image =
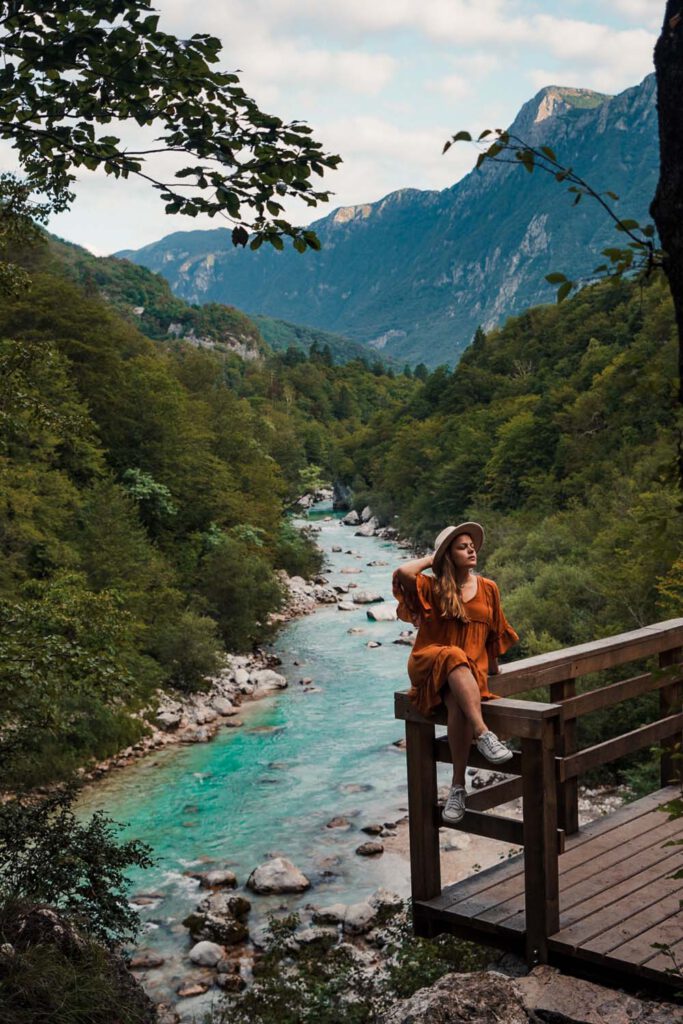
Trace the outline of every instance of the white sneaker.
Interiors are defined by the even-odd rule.
[[[486,731],[477,738],[475,742],[478,751],[490,762],[496,764],[500,764],[509,760],[513,757],[513,752],[503,743],[498,738],[492,731]]]
[[[450,791],[448,798],[442,812],[442,817],[444,821],[451,823],[458,823],[464,817],[465,811],[465,799],[466,791],[464,786],[453,786]]]

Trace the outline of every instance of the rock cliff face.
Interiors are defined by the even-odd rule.
[[[238,251],[232,248],[227,230],[180,232],[125,256],[163,274],[177,294],[192,302],[227,301],[251,313],[262,313],[337,331],[395,359],[454,364],[480,324],[486,329],[533,304],[554,301],[554,291],[543,279],[553,269],[571,275],[585,275],[600,261],[599,250],[619,239],[612,225],[589,200],[572,209],[572,198],[548,174],[527,175],[520,166],[486,164],[443,192],[402,189],[374,203],[338,209],[314,225],[323,245],[321,253]],[[643,222],[657,182],[658,158],[654,75],[614,98],[579,89],[548,86],[522,107],[511,129],[529,142],[551,145],[562,162],[570,165],[598,189],[620,194],[619,213]]]

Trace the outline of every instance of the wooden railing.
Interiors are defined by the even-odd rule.
[[[521,749],[502,769],[510,778],[469,795],[464,819],[456,825],[444,824],[437,801],[437,762],[452,763],[446,737],[436,735],[434,726],[447,724],[445,708],[429,719],[418,713],[403,692],[395,694],[395,717],[405,720],[407,763],[413,921],[416,934],[433,934],[433,923],[420,903],[441,894],[439,827],[449,827],[524,847],[524,860],[527,958],[532,962],[547,962],[548,937],[559,929],[558,855],[564,850],[564,837],[578,831],[578,777],[584,772],[657,743],[661,749],[661,785],[670,784],[676,773],[672,754],[681,741],[683,725],[683,617],[608,638],[511,663],[494,679],[494,689],[502,698],[482,705],[485,724],[500,736],[519,738]],[[616,705],[622,701],[656,691],[660,694],[659,717],[656,721],[583,750],[577,750],[576,722],[580,716]],[[576,695],[576,680],[584,675],[657,656],[658,668]],[[523,800],[523,821],[484,812],[520,796]],[[548,686],[549,703],[510,699],[513,695]],[[473,747],[469,760],[470,765],[492,768]]]

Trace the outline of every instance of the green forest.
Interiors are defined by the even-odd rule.
[[[533,309],[486,335],[480,330],[457,367],[402,372],[357,358],[340,365],[326,345],[272,352],[253,322],[230,307],[192,307],[173,297],[163,279],[125,261],[98,258],[53,240],[25,249],[21,262],[32,278],[30,291],[6,301],[0,314],[2,533],[0,679],[9,784],[31,786],[67,775],[77,766],[113,753],[134,740],[145,726],[129,712],[143,707],[158,685],[193,690],[217,668],[220,651],[246,651],[270,636],[269,617],[284,600],[277,569],[308,576],[320,568],[320,555],[288,521],[292,504],[310,485],[337,480],[351,487],[356,505],[369,502],[382,520],[426,548],[443,524],[476,517],[489,531],[483,570],[500,582],[509,616],[522,636],[517,658],[643,625],[675,614],[683,597],[682,531],[674,462],[675,337],[670,298],[661,280],[594,285],[563,305]],[[171,323],[184,323],[192,338],[167,337]],[[235,338],[251,348],[246,360],[234,352]]]
[[[336,447],[384,405],[405,400],[414,382],[356,362],[334,367],[329,350],[270,352],[255,326],[244,315],[223,306],[197,310],[173,298],[162,279],[124,261],[95,259],[82,251],[51,241],[25,250],[21,263],[31,277],[31,289],[4,302],[0,315],[0,442],[2,567],[0,571],[0,686],[7,783],[29,787],[65,775],[91,758],[110,755],[136,738],[143,726],[128,713],[143,706],[160,684],[191,691],[216,669],[221,650],[245,651],[269,636],[268,618],[284,600],[275,570],[309,574],[320,566],[316,549],[288,524],[287,509],[314,479],[332,475]],[[171,322],[184,321],[215,340],[214,348],[185,341],[155,342]],[[258,358],[241,359],[224,340],[250,337]],[[140,304],[148,314],[137,325],[129,307]]]

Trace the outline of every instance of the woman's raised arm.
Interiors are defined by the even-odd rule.
[[[432,567],[433,556],[431,554],[419,559],[414,559],[403,564],[396,570],[395,575],[400,583],[413,581],[418,574],[424,570]]]

